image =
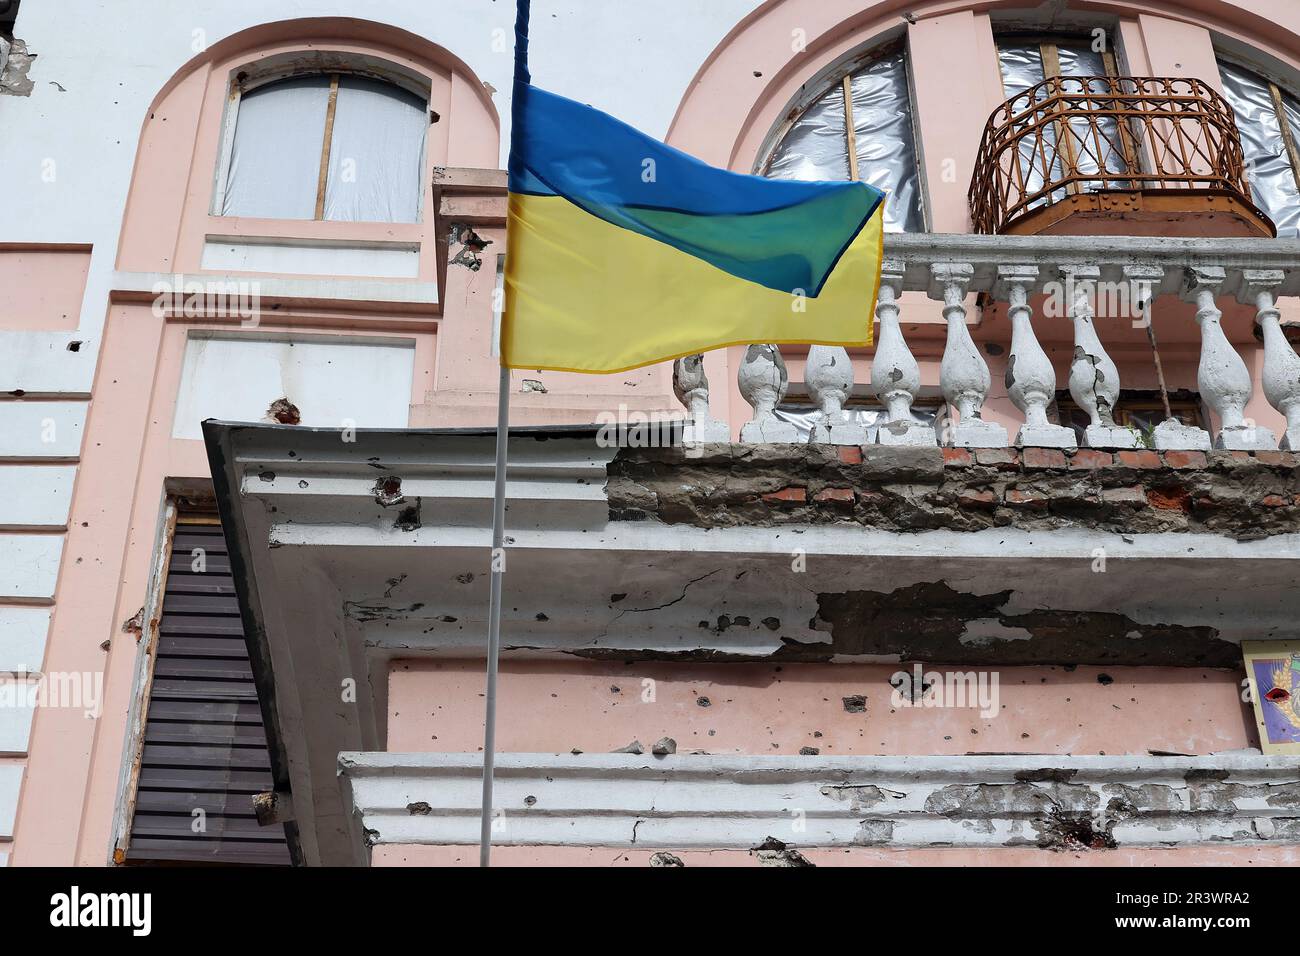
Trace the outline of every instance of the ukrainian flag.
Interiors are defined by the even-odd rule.
[[[510,165],[501,363],[507,367],[595,373],[618,372],[711,349],[748,343],[869,345],[882,257],[882,192],[862,182],[802,182],[771,180],[712,167],[599,111],[532,86],[518,60],[527,33],[518,30]]]

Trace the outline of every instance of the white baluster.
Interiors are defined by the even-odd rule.
[[[872,366],[871,384],[878,398],[887,410],[885,419],[878,424],[876,443],[887,445],[936,445],[935,429],[912,418],[911,407],[921,386],[919,366],[907,345],[900,327],[898,297],[902,287],[902,265],[888,260],[883,267],[875,317],[879,320],[879,334]]]
[[[1227,340],[1220,323],[1221,313],[1216,304],[1216,297],[1225,278],[1224,270],[1216,267],[1193,267],[1186,270],[1185,299],[1197,305],[1196,319],[1201,331],[1201,351],[1197,380],[1202,397],[1220,418],[1220,429],[1214,443],[1214,448],[1240,450],[1277,448],[1276,439],[1270,430],[1244,418],[1245,405],[1251,397],[1252,387],[1249,372],[1242,358]]]
[[[675,360],[673,371],[673,386],[676,397],[687,409],[688,421],[683,431],[683,444],[692,444],[712,442],[725,443],[730,442],[730,429],[728,425],[711,417],[709,399],[709,383],[704,368],[702,355],[698,353]]]
[[[1269,403],[1286,417],[1286,429],[1280,446],[1283,450],[1300,451],[1300,359],[1286,337],[1279,322],[1279,313],[1276,307],[1276,290],[1283,280],[1285,274],[1280,270],[1244,270],[1242,287],[1238,294],[1239,300],[1247,304],[1253,304],[1257,310],[1256,321],[1261,329],[1264,345],[1264,359],[1261,381],[1262,388]]]
[[[1140,436],[1135,430],[1117,425],[1114,419],[1114,409],[1120,393],[1118,369],[1105,350],[1096,332],[1092,296],[1101,271],[1096,266],[1066,265],[1060,268],[1068,315],[1072,322],[1074,334],[1074,348],[1069,377],[1070,394],[1078,406],[1087,412],[1091,421],[1085,430],[1084,446],[1091,448],[1136,448],[1141,446]]]
[[[867,441],[867,431],[864,426],[851,420],[844,407],[852,391],[854,380],[852,361],[846,348],[836,346],[810,345],[805,368],[805,383],[811,396],[820,408],[820,420],[813,425],[811,441],[839,445],[861,445]]]
[[[1009,302],[1008,314],[1012,325],[1012,342],[1005,373],[1005,384],[1010,398],[1025,416],[1025,423],[1018,432],[1015,442],[1017,447],[1045,447],[1074,448],[1077,443],[1073,429],[1050,423],[1047,418],[1047,408],[1055,399],[1055,373],[1049,358],[1038,342],[1032,326],[1032,311],[1028,303],[1029,294],[1037,285],[1039,270],[1036,266],[1004,265],[998,267],[998,279],[994,294]]]
[[[799,441],[799,432],[794,424],[777,419],[773,412],[788,390],[788,375],[784,361],[777,346],[765,345],[749,345],[738,373],[738,383],[742,396],[754,409],[753,418],[742,427],[740,438],[743,443],[793,443]]]
[[[965,447],[1008,447],[1007,430],[999,424],[983,420],[979,415],[992,380],[987,365],[979,353],[966,327],[965,293],[973,274],[973,266],[963,263],[936,263],[931,266],[930,297],[944,301],[943,313],[947,324],[947,338],[940,370],[941,389],[948,403],[957,409],[959,420],[948,428],[950,437],[944,444]]]

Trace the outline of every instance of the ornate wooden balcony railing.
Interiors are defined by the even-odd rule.
[[[1144,196],[1156,198],[1146,205],[1165,211],[1228,213],[1244,224],[1245,234],[1275,235],[1273,225],[1251,200],[1241,142],[1230,104],[1216,91],[1198,78],[1096,77],[1052,77],[1012,97],[992,114],[984,132],[969,192],[974,231],[985,233],[1033,233],[1046,230],[1072,210],[1068,207],[1052,215],[1044,213],[1059,204],[1121,214],[1138,209]],[[1124,200],[1101,206],[1108,193],[1122,194]]]

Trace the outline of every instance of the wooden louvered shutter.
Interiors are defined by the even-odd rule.
[[[165,588],[130,839],[126,855],[127,862],[173,861],[285,865],[291,862],[282,826],[259,827],[253,811],[252,795],[272,789],[266,735],[251,671],[227,550],[221,527],[210,520],[182,515],[177,519]],[[203,571],[196,571],[196,549],[201,551]]]

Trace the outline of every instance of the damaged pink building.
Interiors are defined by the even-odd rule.
[[[536,1],[531,70],[538,85],[598,107],[712,164],[778,178],[865,179],[890,193],[874,349],[743,346],[617,375],[513,374],[494,862],[505,865],[1290,864],[1300,861],[1300,708],[1277,676],[1265,701],[1248,655],[1300,653],[1300,6],[1287,0],[666,0],[657,4]],[[56,3],[0,2],[0,675],[0,865],[470,865],[477,862],[493,455],[514,5],[480,0],[349,5],[322,0],[86,4],[71,21]]]

